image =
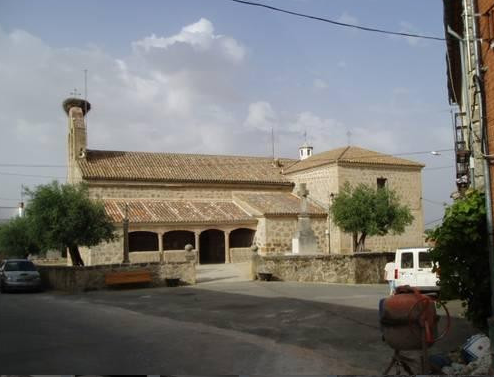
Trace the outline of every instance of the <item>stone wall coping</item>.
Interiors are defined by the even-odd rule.
[[[121,264],[105,264],[101,265],[81,266],[72,266],[50,265],[35,265],[40,269],[50,269],[67,270],[67,269],[83,271],[86,270],[102,270],[107,269],[109,270],[121,268],[128,269],[126,268],[143,267],[150,267],[159,266],[161,262],[145,262],[141,263]],[[164,266],[169,265],[184,265],[190,263],[187,261],[172,261],[163,263]]]
[[[262,259],[269,260],[280,260],[284,259],[291,260],[300,260],[323,259],[343,259],[352,257],[355,255],[345,254],[315,254],[313,255],[261,255]]]
[[[353,255],[361,257],[371,257],[387,255],[394,255],[395,253],[395,251],[381,251],[377,252],[361,252],[353,253]]]
[[[262,255],[262,258],[266,260],[277,260],[281,259],[298,260],[323,259],[342,259],[355,257],[364,258],[373,258],[377,256],[392,255],[396,253],[393,251],[386,251],[382,252],[363,252],[348,254],[324,254],[302,255]]]

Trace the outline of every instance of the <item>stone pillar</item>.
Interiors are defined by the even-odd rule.
[[[196,260],[196,264],[199,264],[199,259],[200,241],[200,237],[201,231],[195,231],[195,251],[196,255],[195,260]]]
[[[130,263],[129,252],[129,227],[128,210],[128,206],[126,202],[125,207],[125,216],[123,220],[123,264],[128,264]]]
[[[258,248],[256,245],[252,245],[250,249],[251,249],[251,265],[250,276],[251,280],[256,280],[257,278],[257,270],[260,258],[258,252]]]
[[[225,245],[225,263],[231,263],[231,259],[229,243],[229,239],[230,231],[224,231]]]
[[[185,257],[187,262],[192,262],[194,265],[195,263],[195,252],[191,244],[187,244],[184,249],[185,249]]]
[[[163,242],[164,232],[157,232],[158,236],[158,245],[159,257],[160,263],[164,263],[164,255]]]
[[[310,217],[308,213],[308,208],[307,197],[309,193],[305,183],[300,183],[299,195],[301,199],[300,213],[298,217],[297,231],[295,233],[292,239],[292,254],[318,254],[317,245],[317,240],[313,230],[312,230]]]

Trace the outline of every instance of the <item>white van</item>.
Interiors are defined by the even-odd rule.
[[[403,285],[409,285],[417,288],[422,291],[439,291],[438,278],[435,272],[432,272],[433,264],[429,254],[429,248],[405,248],[403,249],[397,249],[395,256],[395,271],[394,275],[395,281],[395,287]]]

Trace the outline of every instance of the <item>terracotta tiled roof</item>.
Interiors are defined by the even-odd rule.
[[[233,202],[229,201],[189,201],[179,200],[175,201],[167,200],[134,200],[112,199],[104,199],[104,205],[107,213],[113,221],[119,223],[123,221],[126,202],[128,205],[128,217],[130,223],[183,223],[236,222],[254,220],[254,218],[248,214]]]
[[[348,146],[316,154],[304,160],[299,161],[288,167],[283,172],[287,174],[302,170],[313,168],[319,166],[337,162],[340,163],[352,164],[387,165],[393,166],[414,167],[419,168],[424,167],[424,165],[410,160],[400,158],[353,146]]]
[[[128,152],[87,150],[86,158],[78,160],[82,175],[84,179],[125,180],[144,181],[186,182],[256,183],[279,184],[292,185],[281,173],[281,167],[274,166],[272,158],[233,156],[139,152]],[[279,160],[284,167],[293,164],[296,160],[284,159]]]
[[[252,214],[253,210],[258,213],[253,213],[259,215],[296,215],[300,213],[300,206],[301,202],[300,198],[290,193],[264,193],[234,193],[233,200],[239,205]],[[309,202],[307,210],[310,215],[328,215],[324,208]]]

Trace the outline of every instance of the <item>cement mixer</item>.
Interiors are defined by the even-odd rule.
[[[423,294],[408,285],[397,287],[394,295],[380,301],[379,308],[380,321],[383,339],[395,351],[391,362],[383,374],[388,374],[392,367],[396,366],[396,374],[400,374],[402,366],[408,374],[414,374],[411,369],[410,364],[413,360],[401,354],[400,351],[422,350],[421,361],[421,367],[423,375],[429,373],[428,350],[435,342],[444,337],[449,330],[451,322],[447,308],[433,296]],[[445,328],[438,336],[438,327],[439,317],[436,310],[436,303],[443,307],[447,315],[447,323]]]

